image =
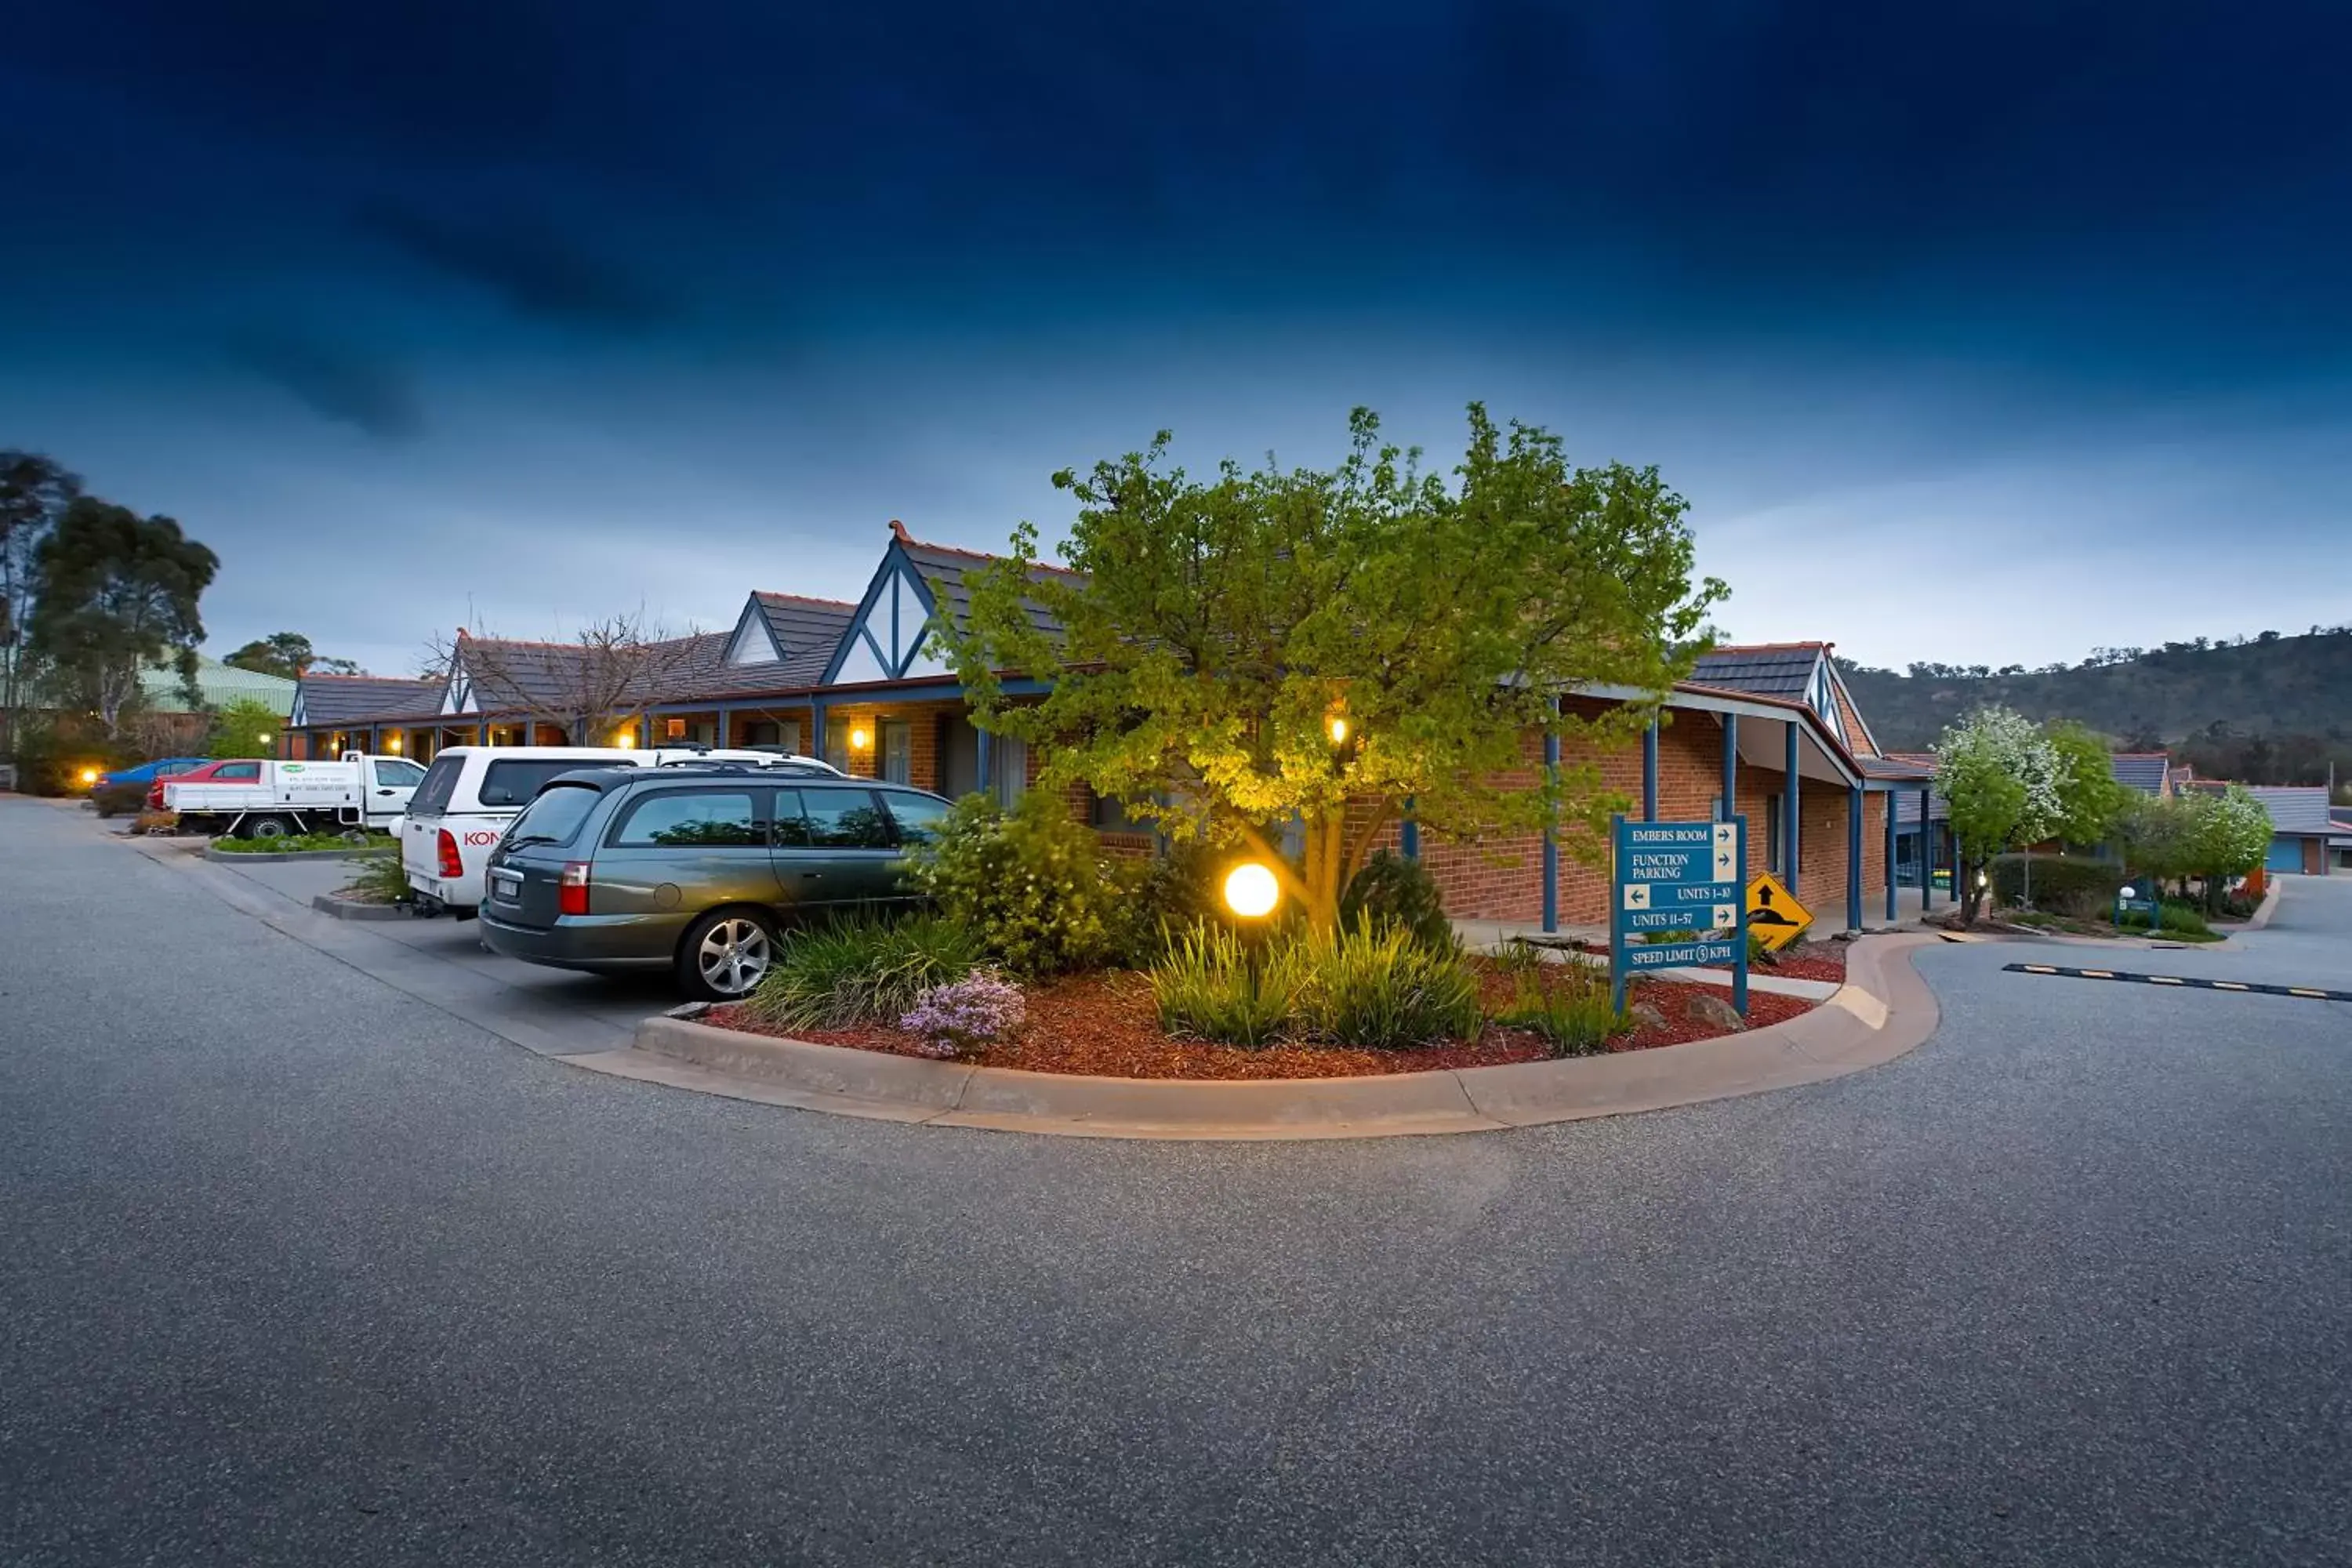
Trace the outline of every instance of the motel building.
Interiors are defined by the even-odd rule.
[[[584,686],[580,646],[459,637],[445,679],[307,675],[299,683],[287,732],[287,755],[328,758],[351,750],[403,754],[425,763],[446,745],[766,745],[820,755],[846,772],[956,795],[980,791],[1010,806],[1034,784],[1041,761],[1019,742],[976,730],[953,672],[922,646],[933,616],[961,626],[970,601],[964,577],[995,557],[916,540],[896,521],[865,593],[856,604],[779,593],[751,592],[731,629],[654,645],[642,717],[612,734],[579,735],[551,718]],[[1896,832],[1941,816],[1927,806],[1930,767],[1880,752],[1826,642],[1718,647],[1702,659],[1637,746],[1597,759],[1604,783],[1653,821],[1747,816],[1743,879],[1769,868],[1814,912],[1816,931],[1862,927],[1895,915],[1897,868],[1917,874],[1917,854],[1897,855]],[[1554,930],[1606,925],[1607,866],[1539,833],[1453,842],[1407,821],[1388,829],[1388,847],[1429,865],[1454,917]],[[1070,792],[1069,808],[1117,854],[1150,854],[1154,836],[1082,786]],[[1531,732],[1524,749],[1524,776],[1531,786],[1549,761],[1547,739]],[[1633,694],[1591,691],[1562,696],[1564,706],[1592,713]],[[1036,681],[1006,680],[1007,695],[1043,694]]]

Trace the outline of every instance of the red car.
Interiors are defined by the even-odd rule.
[[[147,809],[159,812],[165,809],[163,792],[166,783],[174,784],[211,781],[226,783],[240,782],[257,782],[260,776],[261,761],[254,759],[215,760],[187,772],[155,779],[147,795]]]

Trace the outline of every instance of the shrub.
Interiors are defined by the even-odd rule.
[[[144,810],[149,785],[136,782],[125,782],[100,785],[90,792],[99,817],[109,818],[119,816],[136,816]]]
[[[1257,1048],[1283,1035],[1291,1019],[1295,975],[1288,965],[1269,963],[1267,947],[1245,942],[1239,932],[1220,924],[1202,922],[1174,934],[1162,958],[1147,971],[1161,1027],[1171,1036]]]
[[[364,902],[401,905],[411,901],[414,897],[397,852],[381,851],[369,854],[352,860],[353,872],[351,880],[342,890],[345,895]]]
[[[2038,855],[2032,857],[2031,879],[2034,906],[2079,918],[2095,919],[2108,915],[2124,878],[2123,868],[2116,862],[2073,857]],[[1990,866],[1996,905],[2015,906],[2023,902],[2027,858],[2020,853],[1997,856]]]
[[[895,1022],[914,1008],[924,991],[968,976],[985,955],[978,934],[961,922],[932,914],[893,921],[865,919],[837,921],[785,934],[772,972],[743,1006],[758,1021],[778,1027],[843,1027],[868,1022]]]
[[[992,1041],[1009,1037],[1025,1022],[1025,1006],[1020,988],[992,971],[976,971],[964,978],[926,989],[899,1021],[899,1027],[920,1037],[924,1055],[950,1059]]]
[[[176,833],[179,827],[179,818],[176,813],[165,811],[146,811],[142,810],[132,825],[131,832],[142,835],[165,835]]]
[[[1321,936],[1303,931],[1274,949],[1269,961],[1292,971],[1293,1024],[1300,1036],[1337,1045],[1373,1048],[1397,1048],[1475,1036],[1482,1019],[1476,979],[1448,927],[1443,947],[1402,925],[1363,922]]]
[[[1204,842],[1191,840],[1172,844],[1146,862],[1119,861],[1108,872],[1122,889],[1120,917],[1114,944],[1116,959],[1138,969],[1148,969],[1168,953],[1171,932],[1183,932],[1201,923],[1221,924],[1228,921],[1216,883],[1223,857]]]
[[[1577,961],[1551,966],[1549,980],[1543,971],[1514,974],[1514,1002],[1498,1018],[1505,1025],[1531,1030],[1544,1038],[1554,1056],[1587,1055],[1605,1050],[1609,1037],[1628,1027],[1631,1019],[1612,1008],[1607,973]]]
[[[1108,864],[1092,830],[1072,818],[1058,795],[1032,790],[1010,815],[982,795],[968,795],[955,805],[930,843],[908,858],[908,875],[946,916],[977,932],[987,954],[1018,975],[1044,975],[1097,965],[1115,956],[1132,927],[1129,905],[1133,882]]]
[[[1780,961],[1780,953],[1770,947],[1763,933],[1750,926],[1747,934],[1747,959],[1750,966],[1777,966]]]
[[[1349,927],[1384,923],[1402,929],[1419,944],[1433,951],[1447,951],[1454,945],[1454,933],[1434,878],[1423,863],[1382,849],[1374,852],[1349,884],[1339,905],[1340,923]]]
[[[2193,904],[2167,899],[2158,907],[2158,926],[2161,931],[2193,936],[2209,937],[2214,934],[2202,913]],[[2126,910],[2117,923],[2120,929],[2148,929],[2148,918],[2144,910]]]

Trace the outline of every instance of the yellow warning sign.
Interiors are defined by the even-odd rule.
[[[1776,877],[1767,871],[1749,881],[1747,893],[1747,922],[1749,932],[1769,951],[1776,952],[1796,941],[1811,923],[1813,916]]]

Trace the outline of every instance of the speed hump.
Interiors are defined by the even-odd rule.
[[[1747,925],[1751,936],[1770,952],[1777,952],[1798,940],[1814,918],[1777,877],[1768,872],[1753,878],[1747,889]]]

